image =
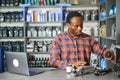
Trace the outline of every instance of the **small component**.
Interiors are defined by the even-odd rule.
[[[73,76],[77,76],[78,74],[75,67],[73,67],[71,71],[71,75]]]
[[[94,71],[94,75],[96,75],[97,76],[106,74],[112,71],[112,69],[106,69],[108,68],[102,69],[97,66]]]
[[[69,73],[71,73],[72,69],[73,68],[71,64],[68,64],[66,68],[66,72]]]
[[[80,66],[76,69],[78,74],[85,74],[90,73],[94,71],[94,66]]]

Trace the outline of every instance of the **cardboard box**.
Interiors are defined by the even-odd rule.
[[[65,4],[71,4],[76,5],[80,4],[80,0],[60,0],[60,3]]]
[[[70,4],[77,5],[81,4],[80,3],[80,0],[70,0]]]

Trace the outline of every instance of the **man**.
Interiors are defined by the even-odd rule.
[[[67,31],[63,32],[62,33],[57,35],[54,39],[52,43],[52,49],[50,55],[50,65],[55,66],[53,67],[57,67],[63,70],[66,69],[66,65],[68,64],[72,64],[73,65],[76,67],[83,65],[89,65],[90,63],[90,58],[91,52],[92,52],[98,55],[105,57],[105,55],[108,51],[113,55],[109,58],[104,58],[107,60],[112,60],[114,58],[114,54],[113,51],[109,50],[109,49],[102,46],[93,38],[89,35],[82,32],[83,26],[83,18],[81,14],[76,11],[72,11],[74,12],[71,12],[67,15],[66,22],[68,29]]]

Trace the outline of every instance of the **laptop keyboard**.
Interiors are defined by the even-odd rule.
[[[29,73],[32,74],[41,73],[45,71],[43,70],[37,70],[29,69]]]
[[[29,70],[29,73],[32,74],[36,73],[38,71]]]

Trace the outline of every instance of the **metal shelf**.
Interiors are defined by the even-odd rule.
[[[63,22],[26,22],[26,24],[28,24],[30,26],[62,26]]]
[[[120,45],[116,45],[116,48],[120,49]]]
[[[107,37],[101,36],[99,37],[102,38],[107,39]]]
[[[27,54],[50,54],[50,52],[27,52]]]
[[[26,39],[53,39],[55,37],[26,37]]]
[[[0,22],[0,26],[11,26],[9,27],[14,26],[24,26],[24,22]]]
[[[61,7],[56,5],[52,5],[50,6],[46,5],[44,6],[28,6],[29,9],[34,8],[59,8]]]
[[[113,40],[117,41],[116,40],[116,38],[110,37],[106,37],[106,39]]]
[[[98,9],[98,6],[96,5],[74,5],[76,6],[73,5],[71,6],[67,6],[63,7],[66,8],[68,10],[73,10],[73,9],[77,10],[77,9],[81,10],[85,9],[86,10],[92,10],[90,9],[94,10]]]
[[[0,37],[0,42],[3,41],[24,41],[24,38],[3,38],[1,39]]]
[[[16,6],[12,6],[14,7],[10,6],[5,7],[7,6],[3,7],[0,7],[0,12],[6,12],[10,11],[8,12],[18,11],[22,11],[22,7]]]
[[[100,19],[100,21],[106,21],[106,17],[105,19]]]
[[[112,15],[114,16],[107,17],[107,19],[116,19],[116,15]]]

